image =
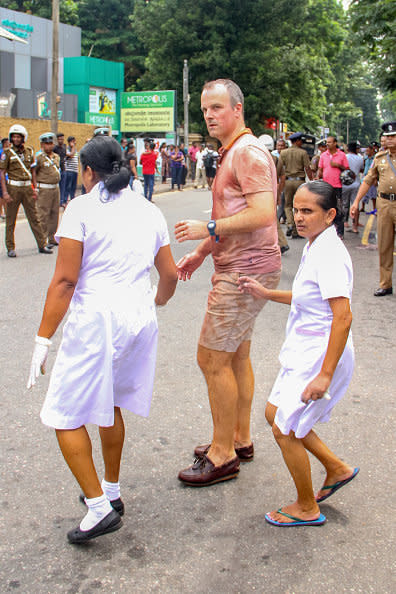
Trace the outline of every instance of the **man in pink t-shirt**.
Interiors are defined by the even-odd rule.
[[[195,182],[196,172],[197,158],[197,154],[200,150],[197,142],[195,141],[194,141],[188,151],[188,155],[190,164],[190,176],[192,181]]]
[[[338,210],[342,213],[342,185],[340,177],[342,171],[349,168],[348,160],[344,152],[343,152],[337,148],[337,138],[333,136],[329,136],[326,140],[327,150],[321,154],[319,162],[318,175],[319,179],[322,179],[328,183],[336,189]],[[336,226],[338,235],[343,239],[344,233],[344,222],[342,219]]]
[[[281,261],[277,238],[276,210],[277,180],[274,162],[269,152],[245,126],[243,111],[243,95],[237,84],[227,79],[219,79],[205,84],[201,96],[201,106],[210,136],[222,142],[215,180],[212,187],[213,197],[212,217],[210,221],[185,220],[177,223],[175,227],[176,239],[180,242],[199,239],[204,240],[190,253],[185,255],[177,264],[179,279],[188,280],[209,254],[213,256],[215,271],[198,347],[198,363],[204,374],[207,384],[214,428],[212,442],[195,448],[196,462],[179,473],[179,479],[190,486],[203,486],[234,478],[238,473],[240,460],[252,460],[254,451],[250,433],[250,415],[254,386],[254,379],[249,354],[254,323],[265,302],[257,300],[239,290],[238,278],[242,275],[252,275],[267,287],[276,288],[280,278]]]

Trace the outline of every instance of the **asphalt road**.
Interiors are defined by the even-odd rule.
[[[182,486],[177,479],[178,470],[191,463],[193,447],[211,438],[211,424],[205,384],[195,361],[196,346],[210,282],[212,265],[209,259],[188,283],[181,284],[168,306],[159,310],[160,339],[156,380],[151,413],[147,420],[125,413],[127,432],[121,478],[122,496],[126,506],[123,529],[81,547],[68,545],[65,533],[82,519],[84,510],[78,500],[79,490],[58,449],[54,432],[41,424],[39,414],[49,377],[45,375],[30,393],[25,388],[36,331],[56,257],[39,255],[26,221],[21,217],[17,224],[17,259],[11,260],[0,254],[1,381],[2,385],[1,452],[0,592],[33,593],[221,593],[390,593],[395,593],[395,491],[394,469],[395,441],[395,297],[373,298],[373,291],[378,285],[378,252],[359,249],[359,238],[347,232],[345,241],[354,262],[355,277],[353,330],[356,350],[355,374],[345,399],[336,407],[331,423],[319,427],[319,434],[342,457],[362,470],[356,480],[321,506],[329,521],[322,527],[278,529],[265,523],[264,513],[294,500],[294,488],[264,418],[265,403],[278,370],[278,353],[282,342],[288,310],[287,306],[268,303],[256,323],[252,357],[257,379],[253,415],[253,436],[256,450],[255,461],[242,467],[238,479],[199,490]],[[189,190],[154,197],[167,219],[170,230],[179,218],[209,218],[210,192]],[[290,287],[297,268],[304,240],[294,240],[283,260],[282,288]],[[311,467],[316,488],[322,484],[323,474],[315,460]],[[175,260],[187,251],[187,244],[177,245],[171,237]],[[95,455],[102,473],[96,429],[92,427]],[[62,333],[58,330],[49,357],[50,368]]]

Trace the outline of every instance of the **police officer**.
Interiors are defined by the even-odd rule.
[[[358,212],[360,200],[365,196],[372,185],[378,181],[377,205],[377,226],[380,273],[380,287],[374,292],[374,296],[383,296],[392,294],[393,253],[396,223],[396,122],[389,122],[382,125],[382,135],[385,139],[385,150],[379,151],[375,156],[372,166],[363,181],[351,209],[351,214]]]
[[[110,128],[106,127],[98,127],[100,128],[96,128],[93,133],[93,137],[98,136],[110,136]]]
[[[32,187],[36,185],[35,174],[36,161],[33,148],[24,145],[28,137],[26,129],[18,124],[14,124],[9,131],[9,138],[11,146],[3,150],[0,161],[0,180],[4,199],[6,203],[6,228],[5,239],[8,257],[16,257],[14,237],[15,224],[20,204],[22,204],[27,218],[37,243],[39,252],[45,254],[53,253],[46,245],[45,237],[38,217],[36,203],[37,193]],[[8,180],[5,179],[8,173]]]
[[[284,189],[285,197],[285,209],[288,228],[286,235],[295,238],[299,237],[296,228],[293,215],[293,199],[297,190],[305,181],[306,173],[311,181],[314,177],[310,166],[310,162],[308,154],[302,147],[303,134],[297,131],[288,138],[292,143],[291,147],[281,151],[279,160],[280,164],[284,171],[285,177],[285,185]]]
[[[57,229],[59,214],[59,200],[60,196],[59,183],[61,175],[60,172],[60,156],[54,152],[55,140],[55,135],[50,132],[40,135],[40,140],[42,151],[37,157],[36,174],[37,187],[38,193],[37,206],[40,222],[48,242],[47,247],[53,247],[57,245],[54,235]]]

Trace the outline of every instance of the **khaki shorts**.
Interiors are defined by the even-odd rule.
[[[238,278],[246,274],[237,272],[233,273],[215,273],[212,277],[212,289],[208,297],[208,305],[199,340],[199,345],[212,350],[227,352],[236,352],[241,343],[251,339],[256,318],[266,303],[264,299],[254,299],[251,295],[240,292],[238,288]],[[248,276],[257,280],[266,287],[272,289],[277,288],[280,278],[281,270],[264,274],[252,274]]]

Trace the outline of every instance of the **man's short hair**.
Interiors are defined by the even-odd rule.
[[[62,137],[64,137],[64,133],[60,132],[59,131],[56,135],[57,138]]]
[[[1,139],[1,144],[4,144],[4,142],[8,141],[8,138],[6,137]]]
[[[75,140],[75,137],[74,136],[70,136],[67,138],[67,142],[69,143],[74,140]]]
[[[212,89],[216,84],[222,85],[226,88],[230,99],[231,106],[234,107],[238,103],[242,103],[242,114],[244,109],[244,96],[239,86],[235,82],[230,79],[218,79],[209,81],[204,84],[202,91],[208,89]]]

